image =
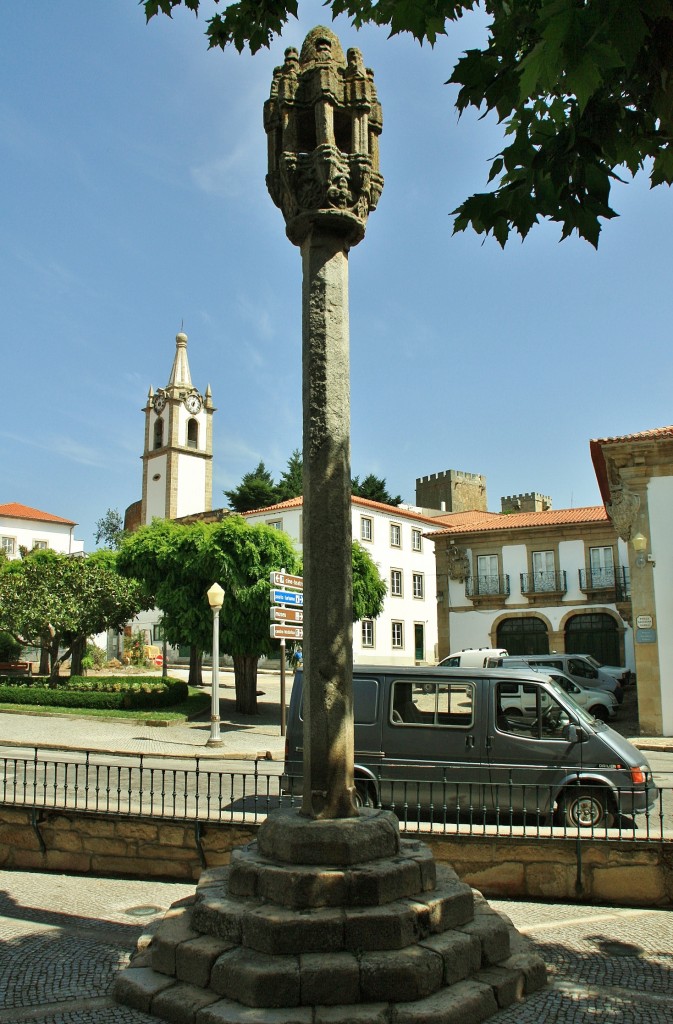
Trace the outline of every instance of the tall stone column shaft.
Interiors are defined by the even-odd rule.
[[[352,561],[349,555],[352,541],[351,505],[348,276],[348,253],[342,236],[315,228],[301,245],[303,268],[303,385],[304,585],[306,600],[304,611],[304,762],[303,813],[313,817],[347,817],[353,815],[352,642]]]

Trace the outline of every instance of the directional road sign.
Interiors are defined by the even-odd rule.
[[[303,639],[303,627],[299,625],[288,625],[277,623],[271,623],[270,628],[270,637],[278,639]]]
[[[303,589],[303,577],[287,574],[283,572],[274,572],[270,573],[270,582],[272,587],[286,587],[301,590]]]
[[[272,603],[297,607],[303,606],[303,593],[299,592],[288,591],[277,589],[271,589],[270,594],[270,599]]]
[[[270,611],[272,621],[281,622],[286,622],[303,623],[303,609],[299,608],[290,608],[275,606],[271,606]]]

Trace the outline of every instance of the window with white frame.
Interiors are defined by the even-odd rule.
[[[391,641],[393,649],[400,649],[404,647],[403,634],[403,622],[399,621],[392,621],[391,626]]]
[[[412,549],[415,551],[422,551],[422,534],[420,529],[413,528],[412,531]]]
[[[403,591],[402,586],[402,571],[398,569],[391,569],[390,582],[390,590],[391,596],[402,596]]]
[[[371,542],[373,538],[373,523],[371,517],[361,516],[360,523],[360,535],[362,540]]]
[[[33,540],[33,550],[44,550],[48,549],[48,542],[45,540]]]
[[[424,599],[424,574],[420,573],[413,573],[412,577],[413,593],[413,597],[417,599]]]
[[[283,529],[283,522],[281,518],[276,520],[270,520],[266,521],[266,525],[272,528],[272,529],[281,530]]]
[[[396,523],[390,523],[390,542],[391,546],[396,547],[401,547],[401,526]]]
[[[6,555],[10,556],[15,554],[16,548],[15,537],[3,536],[0,539],[0,550],[4,551]]]
[[[361,623],[361,642],[363,648],[374,648],[374,624],[373,620],[365,619]]]

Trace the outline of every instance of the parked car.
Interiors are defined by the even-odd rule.
[[[561,687],[540,672],[434,667],[367,666],[353,668],[355,736],[354,774],[358,800],[413,814],[435,810],[467,817],[475,807],[480,812],[535,813],[541,820],[556,821],[578,827],[610,826],[619,814],[641,814],[654,804],[657,795],[646,756],[605,724],[586,713]],[[298,796],[303,783],[303,671],[296,672],[288,715],[283,790]],[[507,715],[502,708],[514,686],[526,687],[526,703],[519,715]]]
[[[604,673],[607,673],[614,677],[622,686],[627,685],[631,679],[631,672],[623,666],[618,666],[604,665],[591,655],[585,655],[588,662]]]
[[[585,655],[555,653],[546,655],[522,655],[510,656],[498,660],[499,666],[506,667],[508,662],[524,662],[531,667],[554,668],[562,671],[578,684],[614,693],[618,703],[622,703],[624,698],[623,689],[619,683],[613,676],[594,666]]]
[[[617,699],[614,694],[607,690],[600,690],[584,686],[574,681],[565,673],[557,668],[537,666],[533,669],[549,677],[567,693],[572,697],[574,701],[594,717],[602,721],[606,722],[615,717],[619,706]],[[530,667],[525,662],[512,660],[502,667],[510,671],[514,671]]]
[[[500,658],[509,656],[507,650],[502,648],[479,648],[475,649],[467,649],[451,654],[438,663],[439,665],[449,667],[492,667],[496,665]]]

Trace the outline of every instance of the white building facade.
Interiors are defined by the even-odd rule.
[[[17,503],[0,504],[0,548],[9,559],[21,558],[21,550],[49,549],[59,553],[72,555],[83,554],[84,542],[74,538],[74,530],[78,524],[71,520]]]
[[[437,608],[435,554],[431,534],[442,525],[408,507],[391,506],[354,496],[351,501],[353,539],[359,541],[372,558],[388,588],[383,610],[379,618],[357,621],[353,627],[353,646],[354,662],[361,664],[434,664],[437,659]],[[245,513],[246,521],[263,523],[287,533],[301,553],[303,545],[303,499],[297,498],[266,508]]]

